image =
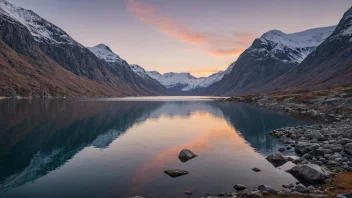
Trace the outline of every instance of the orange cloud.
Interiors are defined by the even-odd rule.
[[[207,50],[207,53],[212,55],[215,56],[238,56],[246,49],[221,49],[213,50],[215,49],[211,49]]]
[[[207,48],[210,48],[210,50],[206,50],[207,54],[215,56],[237,56],[245,50],[241,48],[247,48],[253,41],[255,37],[252,33],[246,32],[234,32],[233,35],[228,38],[211,33],[201,32],[195,32],[183,25],[178,23],[167,17],[163,16],[158,13],[159,9],[151,5],[142,3],[137,0],[126,0],[128,7],[129,11],[135,15],[139,19],[145,23],[153,26],[163,33],[168,36],[179,40],[185,42],[193,44],[198,44],[202,45]]]
[[[167,35],[185,42],[200,44],[198,43],[204,43],[209,35],[205,33],[196,33],[192,31],[186,27],[177,23],[166,17],[157,14],[158,9],[152,6],[153,5],[143,4],[135,0],[127,0],[129,10],[142,21],[147,24],[153,25],[163,32],[163,33]]]

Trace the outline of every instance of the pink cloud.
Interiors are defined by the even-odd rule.
[[[211,49],[207,50],[207,53],[212,55],[215,56],[238,56],[246,49],[240,49],[234,48],[236,49]]]
[[[215,56],[221,57],[228,56],[239,56],[253,41],[255,37],[254,35],[248,32],[234,32],[233,35],[228,38],[211,33],[205,32],[196,32],[190,29],[184,25],[180,24],[169,18],[160,14],[158,8],[152,5],[139,2],[138,0],[127,0],[128,10],[132,13],[140,20],[144,23],[152,26],[164,34],[168,36],[179,40],[185,42],[193,44],[197,44],[202,46],[206,49],[205,52],[210,55]]]
[[[178,24],[172,20],[166,17],[162,16],[158,14],[158,9],[150,5],[141,3],[136,0],[127,0],[129,10],[142,21],[147,24],[154,26],[159,30],[165,34],[169,36],[180,40],[186,42],[198,44],[203,43],[208,39],[208,34],[204,33],[197,33],[180,24]]]

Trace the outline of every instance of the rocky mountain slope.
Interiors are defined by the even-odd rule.
[[[238,93],[247,93],[254,92],[261,89],[262,86],[275,79],[279,76],[289,71],[300,63],[320,44],[333,32],[336,26],[313,29],[291,34],[286,34],[277,30],[273,30],[266,33],[259,38],[255,40],[251,46],[241,54],[233,67],[232,71],[221,80],[208,87],[204,92],[205,94],[226,95],[230,95]]]
[[[195,93],[202,89],[203,89],[222,79],[224,75],[230,73],[234,64],[233,62],[225,71],[221,71],[211,75],[212,76],[197,78],[195,77],[189,73],[177,73],[171,72],[163,74],[158,73],[160,72],[152,71],[148,71],[147,74],[148,75],[152,78],[158,81],[166,87],[167,87],[170,92],[173,93],[184,95],[184,94]]]
[[[41,51],[34,36],[33,37],[28,28],[8,14],[3,8],[5,1],[0,1],[0,77],[0,96],[18,97],[19,96],[33,97],[68,96],[107,96],[111,95],[120,96],[131,94],[126,90],[120,88],[122,87],[108,87],[94,81],[90,80],[86,77],[80,77],[67,70],[54,61]]]
[[[352,8],[350,8],[343,16],[335,30],[329,37],[310,54],[307,57],[303,62],[293,69],[272,82],[266,86],[266,90],[280,90],[284,89],[289,90],[297,90],[316,89],[329,88],[341,86],[352,86]]]
[[[100,59],[106,62],[113,68],[119,70],[125,79],[131,84],[138,88],[141,92],[146,91],[159,95],[168,95],[168,91],[164,86],[154,79],[148,76],[143,68],[137,65],[130,65],[123,59],[113,52],[109,47],[104,44],[100,44],[93,47],[88,47],[88,49]]]
[[[42,18],[32,11],[21,8],[11,4],[4,0],[0,0],[0,19],[3,23],[1,37],[4,43],[22,55],[25,55],[38,61],[38,53],[41,53],[56,62],[55,66],[59,65],[76,75],[77,79],[85,78],[95,82],[108,91],[103,95],[108,96],[137,95],[148,95],[165,94],[165,89],[162,90],[163,93],[159,93],[159,90],[154,90],[143,84],[142,79],[137,75],[128,67],[113,67],[107,62],[97,57],[88,49],[77,42],[61,29],[53,24]],[[9,84],[4,83],[2,90],[7,89],[19,89],[18,86],[24,89],[23,85]],[[43,74],[43,78],[52,78],[49,76]],[[10,74],[9,76],[15,78],[17,74]],[[72,89],[63,85],[68,91]],[[74,92],[67,92],[70,96]],[[31,76],[31,72],[25,75]],[[35,66],[42,64],[38,62]],[[120,63],[116,62],[116,64],[126,64]],[[28,90],[24,92],[32,92]]]

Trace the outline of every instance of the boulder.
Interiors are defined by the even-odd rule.
[[[273,195],[277,195],[278,193],[278,191],[270,186],[264,185],[260,185],[259,187],[258,185],[258,190],[260,190],[260,191],[269,193]]]
[[[329,160],[336,160],[338,158],[342,158],[341,154],[337,153],[335,153],[329,157]]]
[[[198,156],[199,155],[197,155],[188,149],[183,149],[179,154],[179,156],[178,156],[182,163],[183,162],[187,162],[189,160],[194,158]]]
[[[304,154],[310,152],[310,151],[318,149],[320,145],[316,143],[311,144],[313,143],[303,142],[298,142],[295,146],[295,152],[303,155]]]
[[[316,139],[322,141],[320,140],[324,140],[324,136],[319,132],[317,131],[313,131],[312,133],[305,135],[309,138],[312,139]]]
[[[300,179],[304,180],[309,183],[322,183],[327,179],[330,177],[330,171],[324,167],[314,164],[305,164],[303,165],[297,165],[287,171],[297,178]]]
[[[281,152],[277,152],[273,154],[272,154],[267,157],[265,158],[276,167],[280,166],[286,163],[288,160]]]
[[[234,186],[234,190],[235,189],[240,191],[246,189],[246,186],[245,186],[241,184],[237,184]]]
[[[165,170],[164,173],[165,173],[171,177],[174,177],[172,178],[182,176],[188,174],[189,174],[189,172],[185,170],[176,169],[173,169],[169,170]]]
[[[349,143],[344,146],[344,150],[347,154],[352,155],[352,143]]]
[[[331,154],[333,152],[329,149],[326,149],[320,148],[316,150],[315,149],[315,153],[319,155]]]
[[[340,138],[342,139],[338,140],[338,144],[339,143],[343,145],[350,143],[352,143],[352,140],[348,138]]]
[[[304,185],[300,184],[299,184],[295,186],[294,190],[301,193],[308,193],[309,191]]]

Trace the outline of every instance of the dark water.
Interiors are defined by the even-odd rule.
[[[201,196],[207,193],[234,192],[233,185],[239,183],[246,185],[250,188],[262,184],[268,184],[279,189],[284,184],[297,181],[284,171],[290,164],[280,168],[275,168],[263,158],[283,145],[266,134],[271,130],[286,126],[294,126],[311,123],[282,114],[244,104],[224,103],[193,99],[183,101],[179,99],[167,100],[159,97],[157,101],[149,99],[145,100],[140,99],[136,100],[131,99],[119,101],[108,99],[80,101],[70,100],[0,100],[0,197],[127,197],[140,195],[147,197],[183,197],[185,189],[193,191],[195,196]],[[177,155],[184,148],[190,149],[200,156],[182,164]],[[190,171],[189,175],[176,178],[172,178],[164,174],[164,170],[173,168],[184,169]],[[253,166],[262,169],[258,174],[252,171]]]

